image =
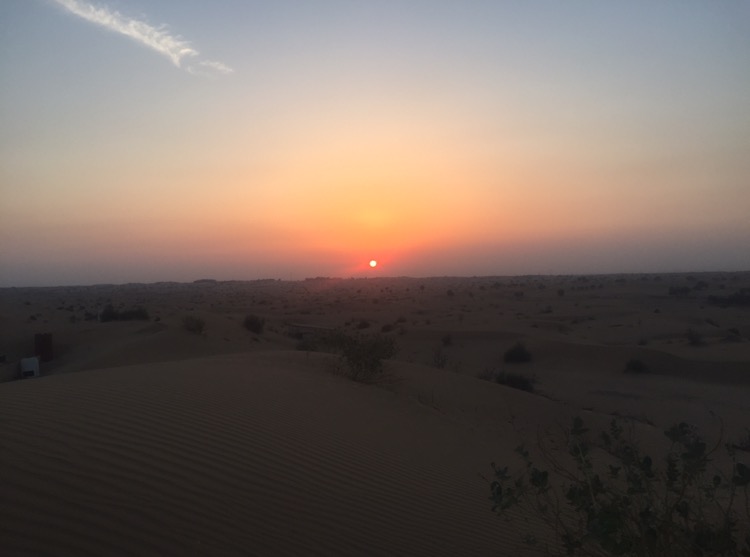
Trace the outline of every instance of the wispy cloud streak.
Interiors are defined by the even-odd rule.
[[[169,58],[174,65],[195,74],[217,73],[226,74],[233,72],[232,68],[220,62],[199,59],[199,52],[192,47],[189,42],[178,36],[172,35],[165,25],[155,27],[147,22],[125,16],[105,6],[98,6],[91,3],[79,0],[53,0],[71,13],[85,20],[114,32],[127,36],[141,44]],[[185,62],[192,59],[194,62]]]

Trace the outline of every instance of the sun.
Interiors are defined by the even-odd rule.
[[[378,264],[376,260],[372,259],[374,260],[370,260],[369,265],[371,268],[375,268],[377,265]]]

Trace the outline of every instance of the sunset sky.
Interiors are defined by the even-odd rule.
[[[95,0],[4,0],[0,10],[0,286],[89,284],[170,280],[385,276],[481,275],[750,270],[750,2],[361,0]]]

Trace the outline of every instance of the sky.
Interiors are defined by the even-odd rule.
[[[750,270],[750,3],[745,1],[683,1],[315,0],[3,0],[0,13],[0,286],[41,286],[108,283],[272,278],[623,273]]]

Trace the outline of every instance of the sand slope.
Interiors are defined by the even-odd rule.
[[[527,549],[518,543],[527,528],[544,543],[550,536],[532,517],[508,525],[490,512],[486,480],[492,460],[513,467],[520,463],[512,450],[522,442],[538,457],[538,440],[548,430],[557,436],[573,415],[582,415],[593,431],[621,415],[646,449],[663,453],[665,428],[683,420],[696,425],[707,440],[740,441],[747,438],[750,412],[750,312],[746,306],[713,303],[750,285],[750,273],[696,275],[557,277],[495,277],[408,279],[269,281],[0,289],[0,382],[14,378],[19,358],[33,354],[35,333],[54,333],[54,359],[42,363],[42,378],[0,383],[0,554],[15,555],[300,555],[514,555]],[[333,373],[336,355],[295,351],[316,348],[293,334],[301,325],[356,334],[384,334],[393,338],[399,350],[382,383],[361,385]],[[476,378],[487,370],[503,370],[537,379],[535,395]],[[108,304],[121,309],[145,307],[148,321],[97,322],[96,314]],[[530,363],[506,364],[503,353],[521,340],[534,356]],[[200,335],[185,330],[184,316],[202,317],[207,325]],[[243,328],[246,314],[267,320],[262,335]],[[646,365],[649,373],[622,373],[633,358]]]
[[[488,511],[487,484],[479,477],[504,446],[490,433],[470,427],[408,397],[398,397],[384,389],[355,383],[330,373],[330,357],[300,353],[269,352],[66,374],[0,386],[3,458],[0,466],[3,500],[0,510],[0,537],[5,555],[186,555],[486,555],[515,553],[521,549],[514,533]]]

